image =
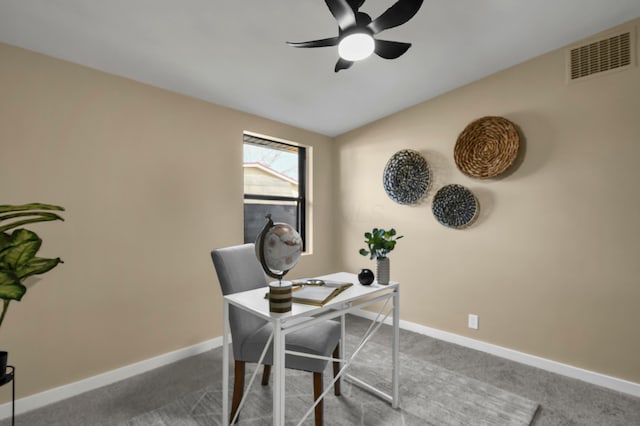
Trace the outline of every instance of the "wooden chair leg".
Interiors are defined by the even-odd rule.
[[[313,375],[314,401],[323,393],[323,372],[314,372]],[[323,400],[321,399],[318,403],[315,408],[315,426],[323,426]]]
[[[333,361],[333,370],[334,378],[337,376],[341,368],[341,363],[337,361]],[[337,397],[341,395],[341,390],[340,385],[341,379],[338,379],[334,384],[334,393]],[[333,352],[333,358],[336,359],[340,357],[340,345],[339,342]]]
[[[245,362],[236,360],[235,362],[234,379],[234,384],[231,413],[229,422],[232,422],[235,415],[239,407],[241,400],[243,396],[244,386],[245,366]]]
[[[269,384],[270,373],[271,369],[271,365],[264,365],[262,380],[261,384],[263,385],[261,386],[265,386]]]

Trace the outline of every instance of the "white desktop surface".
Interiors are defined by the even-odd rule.
[[[238,306],[250,311],[256,315],[268,320],[279,318],[283,323],[291,319],[302,316],[307,317],[335,308],[341,308],[344,304],[367,297],[375,295],[382,292],[397,288],[399,284],[396,282],[391,282],[387,285],[381,285],[376,283],[366,286],[359,283],[356,275],[351,273],[340,272],[312,278],[353,283],[353,285],[322,306],[318,306],[300,303],[293,303],[291,312],[284,313],[273,313],[269,311],[269,301],[265,296],[268,292],[269,288],[265,287],[224,296],[231,304]]]

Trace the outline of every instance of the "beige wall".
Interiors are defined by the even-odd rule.
[[[66,206],[66,222],[34,225],[44,240],[42,256],[61,256],[65,263],[30,285],[24,300],[12,303],[0,333],[0,346],[20,370],[18,398],[50,389],[221,335],[221,297],[208,252],[213,248],[243,242],[243,201],[242,132],[246,130],[312,146],[313,161],[330,172],[314,176],[312,198],[313,228],[331,229],[331,138],[322,136],[9,46],[0,44],[0,205],[39,201]],[[313,247],[316,254],[304,257],[295,272],[300,275],[314,275],[332,269],[328,235],[317,231]],[[11,396],[4,387],[0,392],[3,402]]]
[[[564,50],[557,50],[336,138],[335,168],[340,182],[337,197],[342,201],[337,220],[344,239],[341,252],[342,268],[353,271],[375,265],[356,253],[362,245],[362,233],[374,226],[395,228],[405,236],[391,256],[392,279],[402,282],[401,315],[402,319],[640,383],[640,343],[637,318],[640,299],[640,233],[638,185],[640,181],[640,68],[566,85],[564,78]],[[470,121],[486,115],[504,116],[518,125],[524,140],[520,164],[505,177],[488,181],[467,178],[456,168],[452,152],[458,135]],[[424,202],[418,206],[399,206],[386,196],[381,183],[384,166],[392,154],[405,147],[420,151],[430,164],[434,181]],[[480,218],[467,230],[447,229],[436,222],[431,211],[433,196],[440,187],[452,183],[462,184],[475,192],[481,207]],[[468,313],[479,314],[481,327],[477,332],[465,327]]]

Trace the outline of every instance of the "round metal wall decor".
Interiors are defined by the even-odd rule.
[[[457,166],[465,175],[478,178],[490,178],[498,176],[504,172],[511,166],[517,155],[519,147],[519,135],[513,123],[502,117],[487,116],[478,119],[469,124],[459,136],[454,148],[454,159]]]
[[[383,183],[385,191],[390,198],[397,203],[402,205],[415,204],[420,201],[427,192],[430,180],[429,168],[425,159],[417,151],[406,149],[397,152],[390,158],[385,167],[383,177]]]
[[[443,187],[437,192],[433,199],[432,210],[435,217],[439,223],[445,226],[453,228],[463,228],[471,224],[476,217],[479,209],[477,199],[471,191],[460,185],[452,184]]]

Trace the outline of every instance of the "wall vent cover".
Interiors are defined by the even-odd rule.
[[[621,33],[607,36],[607,37],[569,48],[567,57],[568,61],[568,82],[584,79],[591,76],[598,75],[610,71],[617,71],[629,68],[635,65],[635,50],[634,35],[632,30],[628,30]]]

